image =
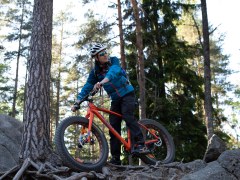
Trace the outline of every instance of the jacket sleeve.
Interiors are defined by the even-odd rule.
[[[121,67],[119,61],[120,60],[116,57],[111,57],[111,61],[112,65],[110,66],[109,70],[106,75],[106,76],[109,80],[110,81],[116,78],[120,78],[121,74],[122,70],[121,72]]]
[[[97,77],[95,76],[94,69],[91,70],[93,71],[91,71],[85,84],[79,93],[77,97],[78,100],[82,100],[86,95],[88,95],[93,88],[94,86],[97,82]]]

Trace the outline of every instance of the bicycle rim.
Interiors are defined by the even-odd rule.
[[[171,136],[165,128],[160,124],[155,121],[151,120],[144,120],[142,121],[144,126],[147,127],[147,130],[144,129],[143,132],[145,139],[145,143],[148,148],[148,149],[152,152],[146,155],[143,155],[140,157],[145,163],[150,164],[154,164],[159,161],[162,163],[169,163],[173,161],[175,156],[175,147]]]
[[[84,120],[76,120],[70,118],[70,121],[62,123],[56,133],[56,146],[58,153],[62,159],[65,164],[74,169],[88,171],[93,170],[97,171],[101,170],[102,165],[106,162],[107,157],[106,150],[109,147],[106,147],[106,140],[100,130],[94,125],[92,126],[92,130],[90,134],[88,134],[88,123]]]

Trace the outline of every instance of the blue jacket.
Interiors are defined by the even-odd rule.
[[[128,93],[134,91],[133,87],[130,83],[127,77],[125,72],[120,66],[119,59],[116,57],[110,57],[109,61],[111,65],[107,69],[103,71],[99,66],[100,65],[95,64],[95,66],[91,71],[88,77],[87,81],[81,90],[77,97],[78,100],[80,100],[88,94],[90,93],[96,83],[102,81],[106,76],[109,80],[109,82],[104,84],[103,87],[104,89],[111,98],[112,100],[116,100],[121,97],[122,97]]]

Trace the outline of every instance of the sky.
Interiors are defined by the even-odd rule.
[[[224,48],[224,52],[225,54],[229,54],[230,56],[229,61],[230,59],[230,69],[237,71],[239,71],[240,69],[240,24],[237,19],[240,17],[240,11],[239,9],[240,5],[240,1],[238,0],[210,0],[208,1],[207,2],[207,7],[209,24],[214,25],[214,27],[218,27],[218,31],[221,33],[225,33],[225,38],[223,46]],[[239,73],[238,73],[231,75],[229,78],[230,81],[235,84],[240,85],[240,82]]]
[[[213,27],[218,27],[217,32],[221,33],[225,33],[225,37],[223,46],[223,50],[224,54],[230,55],[229,61],[230,59],[229,69],[233,70],[237,72],[233,74],[226,78],[230,81],[230,82],[236,85],[240,86],[240,73],[238,72],[240,69],[240,24],[238,20],[237,20],[240,15],[240,11],[239,9],[240,5],[240,1],[238,0],[208,0],[207,3],[207,8],[209,25],[213,25]],[[230,109],[225,109],[225,115],[229,118],[231,115],[231,111],[228,110]],[[226,125],[225,127],[226,131],[233,133],[233,135],[235,135],[234,131],[233,131]],[[240,119],[237,127],[237,131],[238,131],[240,136]],[[230,95],[231,97],[231,94],[227,94]]]

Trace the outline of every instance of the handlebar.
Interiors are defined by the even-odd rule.
[[[85,101],[89,101],[92,99],[89,99],[89,96],[94,96],[99,90],[98,88],[97,90],[93,90],[82,99],[79,103],[79,105]],[[102,83],[101,86],[102,88]]]
[[[80,104],[84,102],[85,101],[89,101],[89,99],[90,101],[89,96],[93,96],[99,91],[94,91],[92,92],[91,92],[82,99],[79,103]]]

